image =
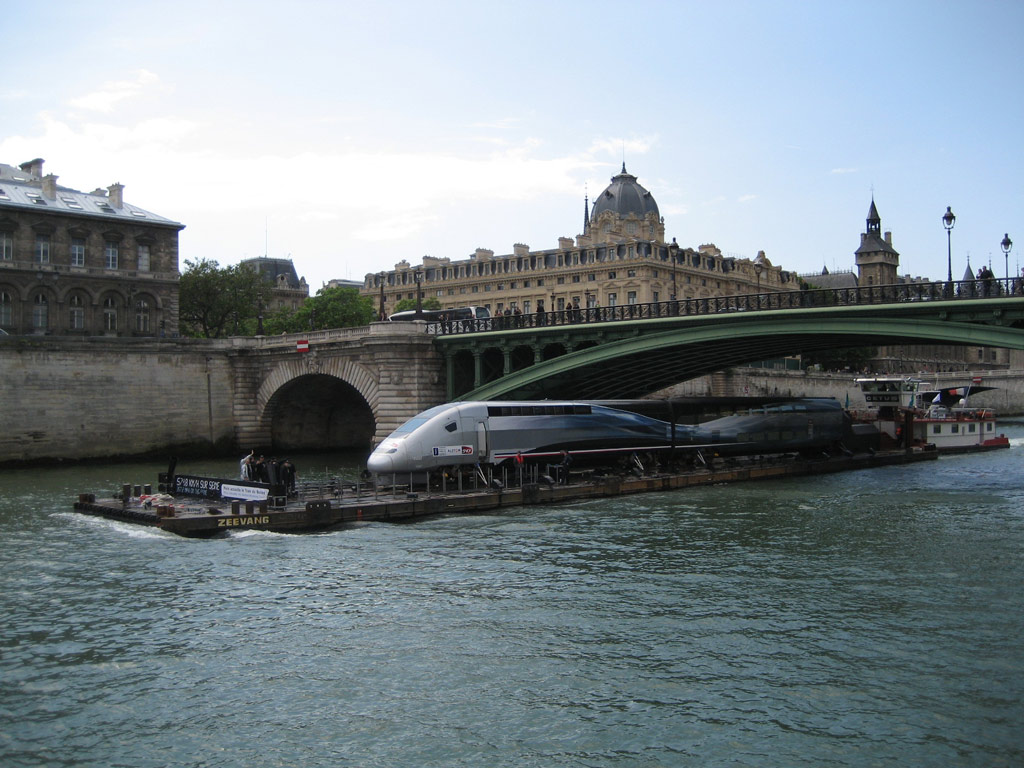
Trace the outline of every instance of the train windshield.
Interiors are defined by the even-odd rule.
[[[391,435],[398,435],[407,434],[413,431],[428,421],[435,416],[448,410],[451,408],[450,404],[444,404],[427,410],[418,414],[403,424],[394,431]]]

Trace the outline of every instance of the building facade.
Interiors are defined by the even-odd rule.
[[[178,236],[184,225],[125,202],[121,183],[86,193],[58,185],[56,174],[43,175],[43,159],[36,159],[15,167],[0,163],[0,329],[10,335],[115,336],[176,336],[178,332],[179,259]]]
[[[712,243],[689,249],[665,240],[665,226],[654,197],[624,167],[591,205],[585,199],[583,233],[574,238],[560,237],[557,249],[531,250],[526,244],[515,244],[511,254],[497,255],[491,250],[479,248],[465,260],[425,256],[418,266],[402,260],[393,270],[367,274],[360,292],[377,300],[385,318],[402,299],[415,299],[419,289],[424,299],[435,298],[443,308],[483,305],[492,313],[558,311],[573,303],[581,307],[610,306],[761,292],[798,290],[798,277],[771,264],[762,251],[755,259],[726,256]]]
[[[261,273],[272,287],[268,306],[264,309],[274,312],[280,309],[286,309],[293,312],[300,308],[309,296],[309,287],[304,277],[299,277],[291,259],[260,257],[242,260],[240,264]]]

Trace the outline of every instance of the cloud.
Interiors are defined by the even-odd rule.
[[[689,211],[689,207],[684,204],[668,204],[659,207],[662,214],[667,217],[681,216],[688,215]]]
[[[850,167],[851,168],[833,168],[829,173],[835,175],[842,174],[846,174],[857,173],[859,169]]]
[[[657,142],[657,136],[652,136],[629,138],[621,138],[607,137],[594,140],[587,149],[587,153],[593,155],[606,154],[620,159],[624,154],[627,167],[629,167],[629,160],[632,155],[645,155]]]
[[[100,90],[70,100],[70,106],[89,111],[106,113],[111,112],[117,103],[135,96],[159,81],[158,75],[146,70],[139,70],[134,80],[113,81],[105,83]]]
[[[759,195],[753,194],[746,194],[737,198],[737,203],[745,203],[757,199]]]
[[[400,240],[415,234],[431,224],[436,223],[439,217],[428,214],[421,214],[396,217],[383,217],[368,221],[363,225],[353,230],[352,234],[357,239],[370,242],[378,242]]]

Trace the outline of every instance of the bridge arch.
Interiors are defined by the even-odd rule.
[[[739,315],[723,316],[714,323],[695,327],[680,327],[617,339],[552,358],[546,357],[534,366],[481,386],[464,395],[464,399],[540,399],[568,391],[586,399],[610,399],[642,396],[675,383],[735,365],[787,355],[863,344],[939,343],[1024,349],[1024,334],[1015,328],[944,319],[858,316],[842,317],[815,316],[810,323],[807,317],[783,316],[751,313],[745,317]]]
[[[371,443],[376,430],[375,417],[379,392],[376,378],[365,368],[352,360],[334,357],[322,358],[313,353],[278,363],[263,379],[256,397],[256,415],[260,434],[268,435],[274,450],[332,449],[363,448]]]

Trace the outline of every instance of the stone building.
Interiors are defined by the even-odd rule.
[[[570,302],[586,307],[638,304],[688,298],[704,298],[762,291],[788,291],[800,288],[796,276],[771,264],[762,252],[754,260],[724,255],[713,243],[690,249],[665,240],[665,226],[654,197],[623,166],[621,172],[611,179],[611,184],[591,204],[585,199],[583,233],[574,238],[560,237],[557,249],[531,250],[526,244],[515,244],[511,254],[496,255],[491,249],[479,248],[464,260],[426,256],[418,266],[403,260],[393,270],[367,274],[360,291],[384,305],[384,315],[390,314],[399,300],[415,299],[418,285],[426,298],[436,298],[443,308],[483,306],[495,314],[508,310],[529,313],[564,309]]]
[[[43,159],[36,159],[15,167],[0,163],[0,330],[13,335],[41,334],[69,336],[177,336],[178,327],[179,264],[178,235],[184,225],[125,202],[121,183],[86,193],[58,185],[56,174],[43,175]]]
[[[293,312],[299,308],[309,296],[309,287],[304,277],[299,277],[291,259],[259,257],[242,260],[240,264],[261,273],[272,286],[269,305],[265,308],[271,312],[284,308]]]

